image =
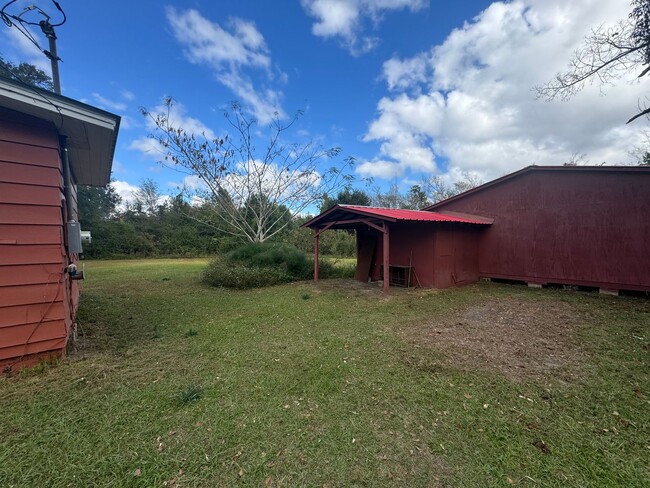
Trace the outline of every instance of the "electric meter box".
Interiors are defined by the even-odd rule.
[[[83,251],[82,247],[82,243],[81,230],[80,223],[76,222],[68,222],[67,225],[68,251],[71,254],[81,254]]]
[[[89,231],[83,231],[82,229],[81,234],[82,245],[90,244],[92,240],[91,232]]]

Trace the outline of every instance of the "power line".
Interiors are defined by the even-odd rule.
[[[0,17],[9,28],[14,27],[51,61],[52,69],[52,79],[55,93],[61,93],[58,64],[61,59],[58,56],[56,46],[56,38],[55,27],[62,26],[67,20],[67,16],[60,5],[56,0],[51,0],[55,7],[62,14],[62,19],[57,23],[50,23],[51,16],[41,8],[35,5],[26,6],[18,15],[8,13],[6,10],[18,0],[11,0],[4,5],[0,11]],[[39,26],[41,30],[48,40],[49,44],[49,50],[43,49],[29,29],[29,26]],[[22,17],[34,10],[44,18],[38,22],[30,21]]]

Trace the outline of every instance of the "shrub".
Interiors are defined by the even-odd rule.
[[[295,281],[313,278],[313,258],[308,258],[305,253],[286,243],[257,243],[244,245],[228,254],[223,258],[217,258],[210,263],[203,274],[203,281],[209,285],[230,288],[245,289],[269,286]],[[346,278],[354,276],[354,265],[321,260],[319,264],[319,276],[323,278]]]
[[[203,281],[208,284],[213,286],[240,289],[256,288],[289,282],[294,279],[281,268],[261,267],[251,266],[222,259],[217,258],[210,263],[203,274]]]
[[[227,255],[228,260],[260,268],[281,268],[285,270],[288,275],[295,279],[306,279],[309,274],[309,263],[305,253],[291,245],[286,243],[256,243],[245,245],[231,252]]]

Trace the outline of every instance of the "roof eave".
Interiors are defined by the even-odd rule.
[[[113,158],[115,152],[121,117],[67,97],[8,79],[0,76],[0,106],[50,122],[56,127],[59,134],[66,138],[71,167],[77,184],[103,186],[109,184]]]

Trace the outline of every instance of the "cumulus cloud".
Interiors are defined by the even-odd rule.
[[[216,138],[215,133],[199,119],[189,116],[186,107],[178,101],[174,101],[169,110],[165,104],[160,104],[148,110],[154,118],[159,114],[166,114],[172,127],[182,128],[190,134],[203,135],[210,140]],[[138,150],[146,156],[157,161],[164,157],[165,151],[158,141],[150,137],[144,136],[133,140],[127,147],[132,150]],[[146,117],[146,126],[149,131],[155,132],[156,126],[154,122],[150,117]]]
[[[198,11],[193,9],[178,11],[170,6],[166,10],[167,19],[177,41],[184,46],[184,54],[191,63],[207,65],[213,70],[218,81],[230,89],[253,114],[260,123],[267,124],[276,116],[285,117],[281,104],[282,92],[276,89],[266,87],[258,88],[254,84],[249,72],[261,72],[269,83],[275,80],[281,82],[286,81],[286,74],[275,72],[269,50],[263,37],[253,22],[238,18],[230,18],[224,27],[202,16]]]
[[[109,185],[111,186],[122,199],[121,206],[123,210],[127,205],[133,203],[135,200],[135,193],[139,190],[138,186],[129,183],[125,181],[115,180],[117,181],[111,181]]]
[[[591,84],[568,102],[547,102],[535,99],[532,87],[546,82],[557,72],[565,69],[572,53],[592,28],[601,24],[612,24],[629,13],[629,0],[615,0],[595,5],[594,0],[520,0],[512,2],[495,2],[470,22],[450,33],[443,43],[411,58],[402,59],[396,56],[383,64],[383,76],[391,93],[378,101],[378,115],[369,125],[364,141],[378,142],[380,149],[375,159],[361,162],[357,169],[361,174],[384,177],[422,173],[478,171],[483,179],[489,179],[531,164],[563,164],[575,154],[584,154],[591,163],[623,163],[629,160],[628,152],[642,136],[642,124],[625,126],[625,122],[645,93],[644,87],[632,78],[604,88]]]
[[[375,37],[364,34],[364,21],[369,20],[375,24],[379,23],[383,14],[388,11],[407,9],[414,11],[419,10],[429,3],[425,0],[301,0],[302,6],[308,15],[316,19],[311,29],[314,35],[325,38],[338,38],[347,49],[355,56],[371,50],[378,44],[379,40]]]

